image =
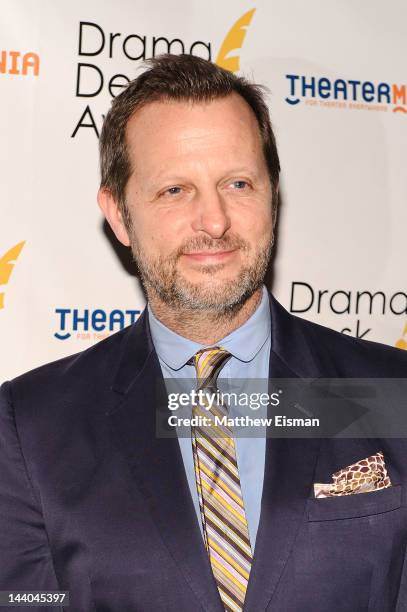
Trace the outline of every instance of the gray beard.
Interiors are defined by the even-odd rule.
[[[203,284],[190,282],[179,273],[176,266],[179,257],[185,252],[197,252],[202,249],[211,250],[239,248],[243,253],[248,253],[250,249],[248,243],[238,236],[230,236],[217,240],[212,240],[203,236],[192,240],[165,259],[159,257],[153,261],[145,258],[133,233],[130,232],[132,254],[148,299],[153,293],[167,306],[175,310],[191,312],[206,312],[217,316],[234,315],[255,292],[263,284],[272,252],[273,235],[258,250],[254,259],[250,264],[243,267],[236,278],[217,282],[216,273],[223,268],[224,264],[220,264],[200,267],[200,272],[214,278],[214,283]]]

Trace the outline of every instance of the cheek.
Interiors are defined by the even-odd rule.
[[[232,231],[236,231],[238,233],[245,239],[254,243],[258,240],[271,234],[272,230],[272,220],[271,211],[265,207],[260,207],[258,206],[249,211],[244,211],[244,213],[236,216],[232,225]]]
[[[140,215],[139,220],[135,219],[134,225],[139,243],[147,249],[162,253],[169,253],[178,247],[187,234],[188,222],[185,215],[180,215],[175,211],[169,211],[157,210],[152,214]]]

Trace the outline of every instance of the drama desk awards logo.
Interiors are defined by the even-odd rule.
[[[407,321],[404,326],[403,332],[402,335],[397,341],[395,345],[398,348],[403,350],[407,350]]]
[[[350,335],[360,339],[373,340],[372,335],[376,331],[370,327],[366,327],[366,322],[374,315],[376,322],[378,317],[383,317],[383,329],[385,325],[385,318],[401,317],[404,319],[407,313],[407,292],[400,290],[390,293],[385,290],[371,290],[365,289],[361,290],[337,289],[321,289],[303,281],[292,281],[291,286],[291,292],[289,306],[290,313],[301,316],[306,316],[312,313],[316,316],[333,316],[338,319],[338,328],[331,326],[341,333]],[[395,343],[393,333],[386,344],[394,344],[397,348],[407,350],[407,323],[405,323],[401,337]]]
[[[236,72],[240,70],[240,55],[228,55],[233,51],[239,50],[242,48],[247,32],[247,30],[252,20],[256,9],[251,9],[236,21],[224,39],[217,56],[215,63],[219,66],[231,72]]]
[[[129,65],[130,74],[110,74],[106,58],[110,60],[120,58],[132,63],[142,62],[163,53],[186,53],[192,55],[198,55],[212,61],[212,42],[201,40],[188,41],[178,37],[171,39],[161,35],[150,37],[142,33],[132,33],[127,35],[119,32],[108,32],[98,23],[87,21],[79,21],[78,55],[80,60],[77,64],[75,91],[76,98],[95,99],[99,96],[107,93],[113,98],[120,94],[134,76],[134,66]],[[245,13],[233,24],[220,45],[215,62],[219,66],[232,72],[237,72],[240,68],[240,52],[256,9],[251,9]],[[78,134],[90,128],[99,139],[104,115],[97,117],[92,106],[88,104],[80,111],[70,138],[76,138]]]
[[[22,241],[14,246],[10,249],[1,257],[0,262],[0,287],[8,284],[11,275],[15,264],[20,254],[25,243],[25,241]],[[4,291],[0,291],[0,309],[4,309],[4,299],[5,295]]]

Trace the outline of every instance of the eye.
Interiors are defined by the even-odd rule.
[[[249,185],[247,181],[243,180],[236,180],[231,183],[231,184],[234,188],[238,190],[243,190],[250,186]]]
[[[165,194],[172,195],[178,195],[182,191],[181,187],[177,186],[174,186],[170,187],[163,192],[164,196]]]

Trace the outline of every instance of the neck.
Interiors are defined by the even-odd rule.
[[[210,345],[215,344],[226,336],[245,323],[254,312],[260,302],[262,294],[261,286],[241,307],[237,312],[222,314],[205,311],[193,311],[180,308],[175,310],[167,305],[156,296],[149,295],[149,304],[156,318],[164,325],[176,333],[195,342],[204,345]]]

